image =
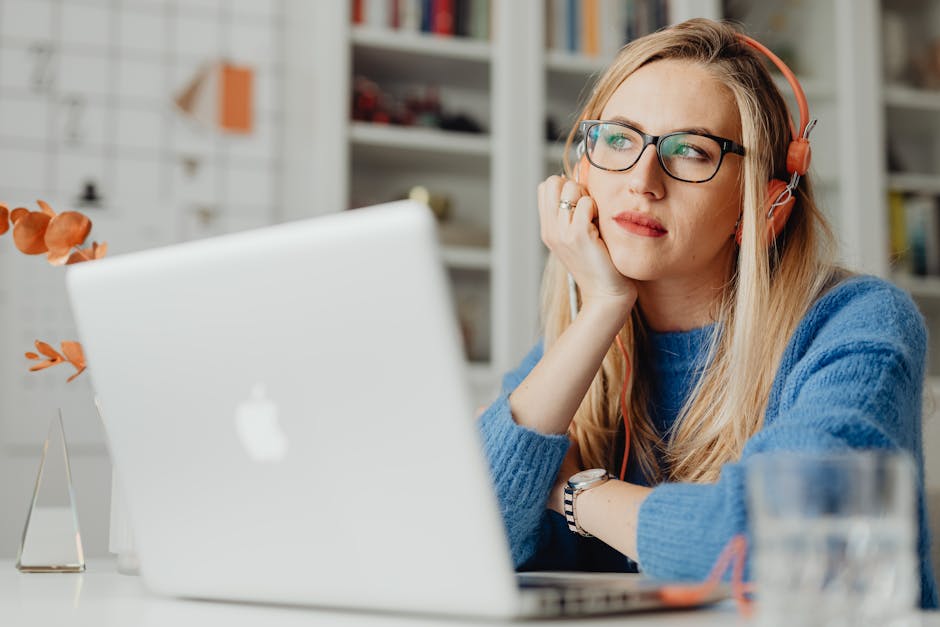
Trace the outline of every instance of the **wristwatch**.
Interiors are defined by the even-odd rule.
[[[582,471],[571,476],[568,480],[564,490],[564,514],[570,531],[585,537],[593,537],[590,533],[586,532],[577,522],[575,503],[579,494],[585,491],[596,487],[608,481],[612,477],[604,468],[595,468]]]

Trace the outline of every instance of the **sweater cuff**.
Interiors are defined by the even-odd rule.
[[[538,548],[540,523],[544,515],[547,499],[571,442],[566,435],[546,435],[519,425],[512,418],[507,395],[502,395],[480,418],[480,429],[501,511],[506,528],[514,566],[518,567],[532,557]]]
[[[641,505],[638,516],[637,541],[638,562],[642,571],[654,579],[681,581],[702,580],[709,574],[716,559],[731,536],[744,531],[744,505],[729,497],[723,486],[712,484],[664,483],[653,489]]]
[[[480,425],[484,448],[487,452],[496,483],[501,486],[505,486],[506,492],[518,494],[541,494],[546,498],[571,442],[566,434],[544,434],[517,424],[512,416],[507,395],[503,395],[481,416]]]

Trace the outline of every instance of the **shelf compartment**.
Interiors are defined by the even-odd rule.
[[[904,272],[896,272],[892,274],[891,280],[899,287],[909,292],[913,297],[918,298],[936,299],[940,297],[940,277],[936,276],[924,276],[914,275]]]
[[[493,376],[493,370],[491,365],[489,362],[467,361],[468,374],[471,380],[477,382],[488,382]]]
[[[564,144],[559,142],[547,142],[544,147],[545,176],[556,175],[560,175],[564,173],[563,164],[564,148]]]
[[[489,135],[479,135],[419,127],[406,127],[358,122],[353,122],[350,127],[350,138],[354,164],[392,165],[397,168],[416,167],[426,170],[447,170],[485,175],[490,171],[491,141]]]
[[[599,73],[606,69],[611,60],[603,57],[585,55],[555,50],[546,52],[546,67],[548,71],[563,74],[572,74],[579,75],[582,80],[591,75]]]
[[[489,158],[491,151],[491,142],[489,136],[421,127],[411,127],[377,124],[365,122],[352,122],[350,130],[350,138],[354,145],[369,146],[384,148],[416,151],[432,154],[462,155],[480,158]]]
[[[940,175],[932,174],[904,173],[893,173],[888,175],[888,185],[889,189],[905,192],[914,193],[922,193],[940,195]]]
[[[351,40],[354,45],[382,50],[439,57],[450,60],[463,60],[489,64],[492,58],[492,48],[490,42],[470,38],[386,29],[371,28],[366,26],[354,26],[351,31]]]
[[[470,362],[489,362],[491,358],[491,286],[490,273],[484,270],[449,268],[448,272],[451,282],[454,304],[463,341],[466,359]]]
[[[489,248],[464,246],[457,246],[444,244],[441,249],[443,261],[448,267],[456,269],[479,270],[490,270],[492,263],[492,256]]]
[[[887,107],[898,109],[912,109],[925,111],[940,112],[940,90],[934,90],[922,89],[904,85],[887,85],[884,91],[884,102]]]
[[[488,42],[465,38],[360,27],[354,27],[351,32],[352,54],[354,71],[370,78],[394,76],[426,84],[458,85],[475,89],[488,89],[493,46]]]
[[[816,102],[823,100],[835,99],[836,93],[831,81],[813,77],[798,77],[797,78],[811,107]],[[774,82],[783,95],[789,103],[794,102],[793,90],[786,78],[780,74],[772,74]],[[798,111],[794,110],[794,114],[798,115]],[[813,112],[811,108],[811,117]]]

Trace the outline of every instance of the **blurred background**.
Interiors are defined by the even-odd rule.
[[[836,230],[846,265],[891,279],[914,296],[932,329],[929,392],[940,384],[940,139],[940,2],[931,0],[327,0],[0,0],[0,204],[37,210],[36,199],[47,200],[56,211],[81,210],[95,223],[91,239],[107,242],[112,255],[410,197],[429,203],[437,216],[455,309],[465,344],[468,375],[480,405],[492,398],[503,372],[514,366],[538,336],[538,285],[546,254],[539,240],[534,188],[544,177],[561,171],[563,143],[594,80],[625,42],[669,24],[696,16],[734,19],[783,58],[799,76],[816,119],[812,176],[819,199]],[[16,251],[9,232],[0,239],[0,519],[0,557],[15,556],[49,420],[62,408],[87,556],[106,554],[111,468],[87,373],[69,384],[67,365],[32,374],[24,354],[37,338],[53,344],[77,338],[65,294],[62,269]],[[928,481],[936,491],[940,480],[940,435],[927,394]],[[791,89],[777,76],[783,94],[792,103]]]

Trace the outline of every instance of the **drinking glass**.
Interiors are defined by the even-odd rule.
[[[753,544],[752,572],[756,585],[757,624],[763,627],[790,626],[900,626],[915,624],[920,588],[917,544],[915,470],[911,456],[905,452],[868,450],[816,454],[783,452],[758,455],[749,461],[746,475]]]

